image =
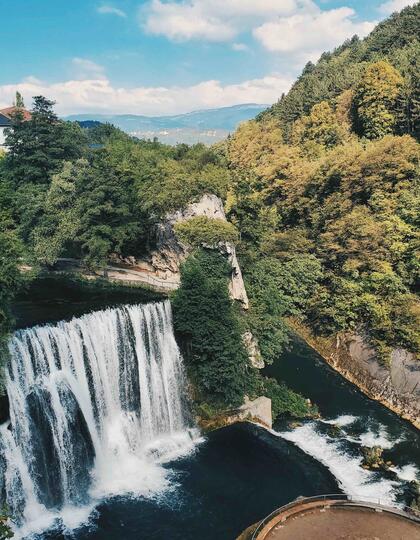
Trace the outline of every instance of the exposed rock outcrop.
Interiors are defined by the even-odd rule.
[[[293,328],[335,369],[351,382],[358,386],[369,397],[380,402],[420,429],[420,362],[414,354],[402,349],[394,349],[391,354],[390,365],[386,365],[379,360],[375,351],[366,337],[356,334],[345,333],[332,338],[321,338],[314,336],[308,328],[295,321],[290,321]]]
[[[383,449],[379,446],[375,446],[371,447],[361,446],[362,457],[363,455],[362,467],[369,470],[377,470],[379,469],[387,471],[394,465],[390,461],[386,462],[383,457]]]
[[[249,355],[250,364],[255,368],[260,369],[264,368],[265,364],[260,351],[258,343],[256,339],[250,331],[248,331],[243,334],[242,338]]]
[[[209,194],[205,194],[198,202],[189,204],[184,210],[180,210],[168,215],[164,222],[160,223],[157,230],[157,244],[156,249],[151,255],[151,262],[157,272],[169,272],[177,275],[179,280],[179,272],[181,263],[184,261],[188,254],[189,249],[177,240],[174,230],[175,224],[197,216],[204,216],[213,219],[221,219],[226,221],[226,217],[221,199],[214,195]],[[248,307],[248,299],[244,284],[240,267],[236,255],[236,251],[234,245],[230,243],[224,243],[219,245],[220,251],[226,255],[232,267],[232,274],[230,284],[230,291],[232,298],[240,302],[246,310]]]
[[[180,266],[189,254],[189,249],[178,240],[174,231],[175,224],[197,216],[205,216],[209,218],[226,220],[223,204],[220,198],[211,194],[204,194],[198,202],[189,204],[186,208],[167,215],[165,219],[156,226],[156,247],[146,259],[139,259],[130,258],[114,260],[127,271],[136,274],[147,276],[149,281],[156,280],[161,289],[166,287],[168,291],[176,289],[180,282]],[[232,267],[232,272],[229,289],[232,298],[240,302],[244,309],[248,309],[249,303],[236,253],[235,246],[230,243],[219,243],[219,250],[226,256]],[[119,279],[114,274],[114,278]]]
[[[245,396],[244,403],[241,407],[233,411],[227,411],[223,414],[214,416],[207,420],[201,418],[197,419],[199,424],[203,429],[210,430],[218,429],[238,422],[245,422],[247,421],[259,424],[270,429],[272,428],[272,412],[271,401],[268,397],[262,396],[252,400]]]

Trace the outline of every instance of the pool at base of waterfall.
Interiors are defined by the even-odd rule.
[[[340,491],[332,474],[325,467],[291,444],[252,424],[237,424],[208,434],[196,447],[193,453],[164,465],[169,482],[165,490],[149,497],[117,496],[100,502],[88,522],[77,530],[65,532],[61,526],[42,535],[43,540],[193,540],[234,540],[244,528],[257,521],[275,508],[299,496]]]

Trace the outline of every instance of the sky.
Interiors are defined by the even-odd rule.
[[[56,111],[62,115],[77,113],[123,113],[153,115],[175,114],[244,103],[273,103],[286,91],[308,60],[316,61],[323,51],[330,50],[355,34],[364,37],[381,20],[415,1],[397,0],[102,0],[0,0],[0,108],[11,105],[16,89],[22,93],[29,108],[32,96],[41,94],[56,101]]]

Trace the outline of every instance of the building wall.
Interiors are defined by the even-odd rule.
[[[4,133],[6,128],[0,127],[0,148],[5,149],[4,145],[5,139],[5,133]]]

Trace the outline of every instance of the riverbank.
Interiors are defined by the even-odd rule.
[[[315,336],[310,328],[295,319],[289,319],[288,323],[291,329],[319,354],[329,365],[370,398],[380,403],[420,430],[420,362],[411,360],[405,364],[401,359],[403,352],[397,348],[393,353],[398,363],[393,372],[391,367],[383,365],[376,359],[373,349],[358,336],[351,336],[346,334],[329,337],[323,337]]]

